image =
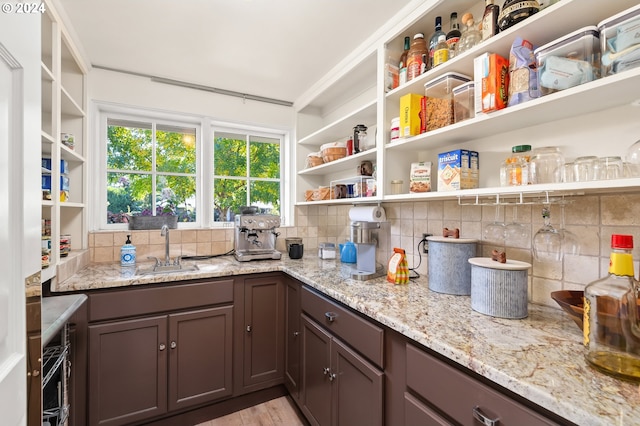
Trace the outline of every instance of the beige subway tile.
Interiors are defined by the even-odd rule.
[[[578,283],[585,285],[599,278],[599,257],[589,256],[573,256],[565,255],[563,260],[564,264],[564,282]]]
[[[212,231],[208,229],[198,229],[197,232],[197,243],[211,243],[212,239]]]
[[[330,226],[335,226],[339,223],[338,222],[337,216],[333,215],[328,215],[327,218],[327,225]]]
[[[93,233],[89,233],[88,236],[88,244],[89,248],[95,247],[95,234]]]
[[[104,233],[96,233],[94,236],[95,243],[95,247],[113,247],[114,245],[114,234],[110,232],[106,232]]]
[[[459,225],[460,233],[460,237],[465,238],[476,239],[481,240],[482,232],[482,226],[481,222],[463,222]]]
[[[181,245],[181,255],[184,256],[192,256],[197,255],[197,243],[192,242],[186,243],[183,242]]]
[[[385,210],[385,214],[387,218],[387,220],[400,219],[401,217],[401,204],[397,203],[390,203],[384,205]]]
[[[430,233],[435,236],[438,235],[442,235],[442,231],[444,226],[442,220],[434,220],[430,219],[428,223],[428,231],[426,232]]]
[[[149,244],[151,245],[155,245],[164,244],[166,239],[166,237],[161,235],[159,231],[157,232],[149,232]]]
[[[638,206],[640,203],[640,195],[636,194],[619,194],[611,196],[601,196],[601,208],[602,214],[601,223],[605,226],[640,226],[640,216]]]
[[[413,224],[413,233],[416,238],[422,238],[422,234],[425,233],[429,233],[427,232],[428,226],[428,220],[424,219],[414,219]]]
[[[324,205],[319,205],[321,206],[317,206],[317,214],[320,216],[326,216],[328,213],[328,206]]]
[[[432,201],[434,202],[429,202],[428,213],[428,217],[430,221],[433,220],[442,220],[444,216],[444,205],[442,201]]]
[[[600,197],[593,195],[594,196],[570,197],[565,207],[565,223],[568,225],[600,225],[600,209],[599,207]],[[558,214],[556,223],[560,223],[562,212],[560,208],[554,210]]]
[[[482,210],[479,206],[471,205],[464,205],[460,207],[460,215],[462,221],[482,221]]]
[[[534,276],[532,283],[531,302],[543,305],[550,306],[557,306],[556,302],[550,296],[551,292],[561,290],[562,288],[562,282],[558,280],[553,280],[535,277]]]
[[[212,246],[211,240],[207,242],[200,242],[196,243],[196,255],[207,255],[211,254]]]
[[[562,262],[548,261],[541,261],[534,258],[533,261],[533,272],[536,277],[548,279],[553,280],[562,280]]]
[[[113,246],[106,247],[94,247],[94,257],[93,261],[97,263],[112,262],[115,260],[113,256]]]
[[[181,231],[182,235],[182,243],[196,243],[197,241],[197,230],[193,229],[194,230],[189,229],[191,230],[183,230]]]
[[[413,237],[414,233],[413,220],[411,219],[401,219],[400,223],[401,233],[402,236],[406,236]]]
[[[327,206],[327,214],[330,216],[336,216],[337,214],[338,209],[337,206]]]
[[[218,254],[223,254],[227,252],[226,243],[225,241],[215,241],[211,243],[211,254],[217,255]]]
[[[459,222],[461,219],[461,207],[457,201],[446,201],[443,205],[443,217],[445,221]]]
[[[226,241],[227,237],[227,235],[226,230],[220,229],[212,229],[211,232],[211,241],[214,242],[222,242]],[[193,241],[188,241],[191,242]]]
[[[428,202],[415,202],[414,205],[414,219],[419,220],[424,220],[428,219]]]
[[[131,239],[133,244],[137,246],[140,245],[148,245],[149,243],[150,235],[150,231],[132,231],[130,235],[131,235]]]
[[[318,216],[318,206],[314,206],[308,206],[307,216]]]
[[[149,256],[156,257],[160,259],[164,258],[165,247],[164,244],[151,244],[148,246],[148,251],[147,255]]]
[[[401,203],[400,210],[400,218],[403,219],[413,219],[414,217],[414,210],[413,212],[414,203],[410,202],[403,202],[405,203]]]

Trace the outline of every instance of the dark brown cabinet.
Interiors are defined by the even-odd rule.
[[[383,385],[384,375],[381,369],[383,361],[383,330],[336,303],[303,287],[301,291],[302,327],[301,359],[302,363],[301,378],[301,409],[312,425],[344,425],[363,424],[375,426],[383,424]],[[348,339],[350,346],[343,339]]]
[[[89,331],[88,372],[89,425],[121,425],[135,423],[217,400],[232,395],[233,341],[233,280],[222,280],[215,282],[199,282],[177,286],[96,293],[89,295],[90,317]]]
[[[285,276],[285,385],[292,398],[297,401],[299,400],[300,386],[300,375],[301,365],[300,361],[301,341],[301,315],[300,298],[301,284],[292,278]]]
[[[238,327],[236,329],[236,353],[241,354],[236,365],[236,394],[250,392],[283,383],[284,371],[285,329],[285,287],[283,281],[282,274],[278,273],[237,279],[235,293],[236,306],[241,307],[236,314]]]

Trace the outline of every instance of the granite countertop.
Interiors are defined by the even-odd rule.
[[[86,300],[87,296],[83,294],[72,294],[53,297],[43,297],[41,303],[41,329],[42,347],[46,346],[61,329],[69,319]]]
[[[338,260],[324,260],[307,254],[300,260],[287,259],[245,262],[238,262],[231,256],[196,262],[200,271],[152,275],[137,275],[132,271],[113,264],[93,264],[51,289],[55,292],[85,291],[114,287],[134,286],[155,283],[276,271],[282,271],[333,298],[523,397],[579,425],[640,425],[640,393],[638,385],[622,381],[597,372],[585,363],[581,331],[563,311],[529,303],[527,318],[515,320],[489,317],[472,310],[469,296],[455,296],[436,293],[429,290],[426,277],[413,280],[407,285],[394,285],[387,282],[385,277],[364,281],[352,280]]]

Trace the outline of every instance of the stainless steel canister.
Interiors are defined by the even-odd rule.
[[[477,255],[477,246],[478,240],[474,239],[460,239],[445,237],[432,236],[427,238],[429,247],[428,260],[428,279],[429,289],[441,293],[459,295],[469,295],[471,292],[471,266],[467,261]]]
[[[494,317],[517,319],[528,317],[528,270],[532,265],[522,261],[508,260],[504,263],[500,263],[488,258],[472,258],[468,261],[471,266],[471,306],[473,310]]]

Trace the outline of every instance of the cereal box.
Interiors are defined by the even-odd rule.
[[[479,176],[479,157],[477,152],[466,150],[455,150],[449,152],[438,154],[438,191],[449,191],[478,188]]]
[[[505,108],[507,105],[508,97],[509,75],[509,63],[508,59],[494,53],[483,57],[481,70],[482,112],[489,112]]]
[[[400,137],[407,137],[419,135],[424,124],[426,124],[422,118],[422,104],[424,96],[410,93],[405,95],[400,98]]]
[[[419,162],[411,164],[410,179],[410,193],[416,193],[431,192],[431,170],[432,162]]]

